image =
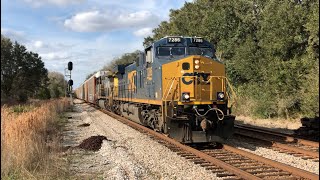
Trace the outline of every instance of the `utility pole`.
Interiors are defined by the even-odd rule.
[[[72,95],[73,87],[73,80],[71,78],[71,72],[73,68],[73,64],[70,60],[70,62],[68,62],[68,66],[69,67],[65,68],[65,77],[69,77],[68,84],[67,82],[67,87],[65,93],[65,98],[67,95],[67,93],[70,97],[70,102],[72,106],[73,104],[73,99]]]

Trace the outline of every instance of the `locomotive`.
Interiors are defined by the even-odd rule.
[[[146,47],[134,63],[117,65],[110,71],[99,71],[87,80],[75,90],[76,97],[123,116],[131,120],[165,134],[174,139],[186,144],[191,143],[198,143],[225,142],[233,133],[235,116],[231,115],[231,108],[234,102],[235,95],[225,73],[225,66],[215,55],[215,50],[212,44],[200,37],[167,36]]]

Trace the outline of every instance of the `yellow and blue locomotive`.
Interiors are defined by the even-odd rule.
[[[214,47],[207,41],[202,38],[196,37],[180,37],[165,37],[153,43],[140,53],[137,61],[131,64],[125,65],[118,65],[110,72],[100,71],[85,82],[76,90],[77,97],[98,105],[102,108],[104,108],[126,117],[136,122],[162,132],[183,143],[223,142],[233,134],[233,130],[235,117],[230,114],[231,100],[233,93],[232,89],[226,77],[225,69],[225,65],[216,58]]]

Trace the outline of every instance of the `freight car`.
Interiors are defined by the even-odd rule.
[[[232,97],[235,97],[231,86],[226,78],[225,65],[216,58],[214,47],[207,41],[199,37],[193,37],[172,36],[165,37],[153,43],[141,52],[137,61],[131,64],[116,65],[112,71],[100,71],[87,80],[78,88],[75,91],[77,97],[91,103],[98,105],[102,108],[109,110],[126,117],[131,120],[154,129],[167,135],[183,143],[223,142],[233,134],[235,116],[231,115]]]

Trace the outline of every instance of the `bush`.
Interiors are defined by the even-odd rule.
[[[44,100],[45,99],[50,99],[51,98],[50,91],[48,88],[41,88],[37,95],[37,98]]]

